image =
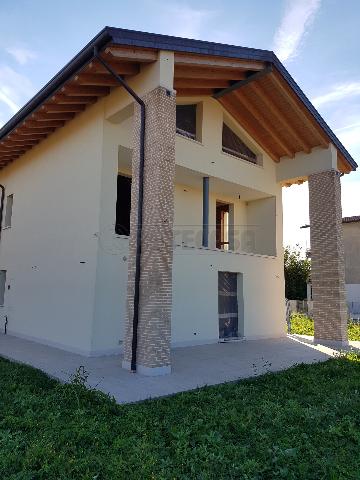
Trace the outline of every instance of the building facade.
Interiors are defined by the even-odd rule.
[[[170,347],[193,345],[238,339],[272,338],[286,335],[282,239],[282,186],[309,180],[312,239],[315,334],[320,340],[347,341],[340,192],[340,172],[348,173],[357,166],[272,53],[115,29],[105,29],[47,85],[48,91],[40,93],[0,131],[0,183],[6,188],[0,250],[2,307],[8,333],[86,355],[123,354],[123,365],[148,375],[171,372]]]
[[[345,278],[347,297],[350,313],[360,315],[360,216],[355,216],[351,217],[343,217],[343,224],[344,248],[345,254]]]

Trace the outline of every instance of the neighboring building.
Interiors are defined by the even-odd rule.
[[[6,201],[0,250],[1,290],[8,333],[87,355],[100,355],[124,351],[124,368],[134,367],[146,375],[170,372],[170,346],[194,345],[241,337],[250,339],[279,337],[285,334],[285,313],[282,232],[282,186],[309,180],[313,275],[315,334],[318,339],[347,341],[341,229],[340,172],[350,173],[357,165],[272,52],[111,28],[106,28],[0,130],[0,183],[5,186]],[[145,136],[141,135],[141,108],[131,95],[118,83],[124,80],[143,99],[145,110]],[[141,138],[145,138],[144,170],[141,161]],[[142,207],[142,226],[137,220]]]
[[[351,217],[344,217],[342,221],[343,225],[344,246],[345,258],[345,278],[347,298],[350,312],[354,314],[360,314],[360,216],[355,216]]]

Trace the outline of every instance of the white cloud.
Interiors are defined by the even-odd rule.
[[[23,104],[33,95],[34,91],[31,81],[25,76],[18,73],[10,67],[6,66],[0,66],[0,117],[6,118],[15,113],[19,109],[19,105]],[[5,111],[1,109],[1,104],[6,105],[6,109]]]
[[[214,16],[215,12],[209,10],[192,8],[192,7],[182,4],[173,3],[167,4],[164,3],[158,6],[163,31],[171,35],[184,37],[187,38],[197,38],[206,36],[206,31],[204,35],[205,23]]]
[[[29,49],[22,47],[10,47],[6,49],[9,54],[11,54],[20,65],[25,65],[29,61],[37,58],[37,54],[33,51]]]
[[[275,34],[274,41],[274,51],[282,62],[293,58],[298,54],[298,50],[304,37],[312,23],[320,7],[321,0],[287,0],[284,14],[280,25]]]
[[[19,109],[20,107],[3,91],[2,90],[1,86],[0,89],[0,100],[8,106],[12,112],[12,113],[16,113]]]
[[[347,98],[356,96],[360,95],[360,82],[350,82],[352,83],[347,83],[335,85],[326,93],[312,99],[312,103],[317,107],[322,106],[331,102],[339,101]]]

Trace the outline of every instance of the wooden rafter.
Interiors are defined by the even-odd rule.
[[[109,74],[104,74],[82,73],[74,77],[74,81],[81,85],[105,86],[114,86],[112,87],[118,86],[117,80]]]
[[[174,84],[174,89],[183,88],[224,88],[229,86],[229,81],[225,79],[196,79],[178,78],[180,79],[175,79]]]
[[[314,125],[314,120],[310,113],[307,111],[306,107],[301,105],[299,101],[295,98],[295,94],[291,91],[289,87],[285,86],[281,80],[280,80],[275,72],[268,76],[271,81],[281,92],[291,105],[292,108],[303,121],[306,126],[318,140],[320,146],[327,148],[329,144],[329,141],[326,136],[321,130],[319,126],[319,128]]]
[[[61,88],[61,92],[69,96],[92,96],[96,97],[109,95],[110,91],[109,87],[98,86],[82,85],[78,85],[70,84]]]
[[[203,67],[211,67],[214,69],[230,69],[237,70],[241,69],[246,70],[251,70],[255,71],[260,70],[264,67],[264,62],[260,61],[243,60],[241,59],[220,57],[216,56],[203,55],[189,54],[185,53],[175,52],[174,58],[175,66],[183,66],[194,67],[198,66]]]
[[[286,143],[270,125],[268,121],[265,119],[261,113],[254,105],[245,95],[244,90],[232,92],[233,94],[245,107],[251,114],[255,119],[261,126],[272,138],[285,153],[287,155],[292,158],[294,157],[294,153]]]
[[[53,103],[44,104],[41,108],[42,111],[57,113],[62,112],[79,112],[85,110],[86,105],[78,104],[66,104],[60,105]]]
[[[70,120],[74,118],[75,114],[74,112],[58,112],[54,113],[34,112],[36,113],[32,114],[31,118],[40,122],[50,122],[54,120],[63,120],[65,121]]]
[[[26,127],[37,128],[42,129],[45,127],[52,127],[57,128],[61,127],[65,125],[65,122],[60,120],[48,120],[46,123],[41,121],[27,120],[22,124]]]
[[[39,134],[44,135],[42,134],[52,133],[55,129],[56,128],[45,126],[41,129],[41,132],[38,131],[40,130],[36,128],[32,128],[24,126],[20,128],[15,130],[16,135],[17,134],[26,135]]]
[[[59,104],[89,104],[94,103],[97,101],[97,97],[91,96],[70,96],[59,94],[54,95],[51,100]]]
[[[236,82],[222,90],[214,94],[214,98],[218,99],[219,98],[243,87],[254,82],[259,79],[269,74],[272,70],[272,66],[271,65],[267,67],[255,73],[254,73],[243,80],[240,80]]]
[[[211,68],[197,67],[179,66],[175,65],[174,72],[175,79],[186,78],[210,79],[235,80],[240,80],[245,78],[246,72],[242,70],[217,69]]]
[[[178,88],[180,89],[176,89],[177,95],[178,96],[211,96],[213,92],[213,89],[200,89],[182,88]]]
[[[30,135],[24,135],[20,133],[18,134],[12,133],[10,137],[9,135],[9,140],[21,141],[22,140],[23,140],[25,144],[27,141],[36,140],[41,140],[47,137],[47,134],[39,133],[34,133]]]
[[[129,63],[109,62],[109,66],[119,75],[136,75],[140,70],[139,65],[133,63]],[[107,70],[102,64],[97,61],[94,61],[89,63],[87,67],[84,71],[86,71],[89,73],[107,73]]]
[[[295,128],[293,128],[290,121],[284,115],[268,95],[265,94],[263,90],[257,82],[253,82],[249,87],[253,90],[254,94],[258,96],[262,101],[265,105],[268,110],[275,116],[282,126],[284,130],[289,132],[297,141],[301,145],[304,152],[310,153],[311,149],[304,139],[299,135]]]
[[[156,61],[158,57],[158,52],[153,49],[142,49],[129,47],[117,46],[108,46],[102,55],[107,62],[112,60],[132,62],[147,63]]]
[[[252,125],[246,117],[241,116],[238,107],[232,103],[231,97],[224,97],[219,99],[219,101],[228,112],[249,134],[251,136],[256,140],[257,134],[256,128]],[[266,142],[262,141],[259,143],[264,151],[277,163],[280,159],[274,154],[270,146]]]

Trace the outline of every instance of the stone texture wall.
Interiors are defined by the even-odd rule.
[[[154,369],[163,370],[170,369],[170,346],[172,299],[173,222],[174,208],[175,144],[176,120],[176,95],[161,86],[142,97],[146,106],[146,126],[145,149],[143,220],[139,317],[137,359],[138,371]],[[134,132],[132,168],[132,190],[128,272],[127,316],[124,351],[124,366],[128,367],[131,360],[132,328],[136,245],[138,191],[140,122],[140,108],[136,104],[134,116]]]
[[[342,224],[341,193],[340,177],[339,172],[332,170],[314,174],[309,176],[309,202],[311,233],[311,248],[313,299],[313,312],[315,327],[315,338],[325,340],[347,342],[347,311],[345,287],[345,279],[344,256]]]

